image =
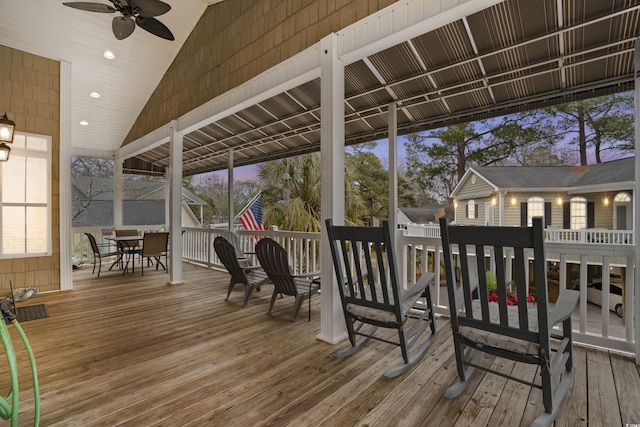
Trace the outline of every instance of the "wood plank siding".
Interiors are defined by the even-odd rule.
[[[75,290],[41,294],[22,305],[45,303],[50,317],[21,323],[36,353],[41,390],[42,426],[341,426],[527,426],[541,410],[541,392],[494,375],[480,373],[460,397],[449,401],[442,394],[457,378],[448,318],[438,318],[439,337],[427,355],[417,366],[398,378],[386,379],[381,373],[400,357],[397,347],[373,341],[352,356],[338,361],[330,355],[344,345],[332,346],[315,338],[319,331],[320,297],[312,298],[311,322],[306,322],[306,303],[297,322],[290,322],[293,298],[277,299],[272,316],[266,315],[272,286],[266,285],[243,307],[243,290],[237,288],[226,302],[227,274],[184,263],[184,284],[169,286],[167,273],[147,269],[143,278],[139,273],[122,276],[119,271],[105,272],[98,279],[86,268],[74,272]],[[640,377],[633,359],[605,351],[575,346],[576,381],[555,425],[614,426],[640,422]],[[30,378],[24,352],[13,331],[21,370],[20,425],[31,425],[33,414]],[[534,367],[487,357],[485,361],[504,373],[516,370],[527,373],[531,379],[538,378]],[[5,366],[0,367],[0,388],[6,393],[8,378]]]

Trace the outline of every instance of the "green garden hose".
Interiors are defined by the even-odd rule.
[[[39,427],[40,409],[40,401],[38,379],[35,358],[27,337],[11,310],[7,310],[5,304],[1,304],[3,318],[0,321],[0,335],[7,359],[10,377],[11,386],[8,394],[6,398],[0,396],[0,418],[7,420],[11,420],[11,427],[17,427],[18,423],[19,401],[18,372],[17,360],[12,342],[6,322],[13,324],[21,338],[27,352],[31,366],[34,394],[34,427]]]

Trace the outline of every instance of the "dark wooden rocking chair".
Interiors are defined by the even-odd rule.
[[[577,291],[562,289],[553,310],[549,312],[547,288],[546,265],[542,218],[537,217],[533,219],[533,227],[451,226],[444,217],[440,222],[455,354],[459,381],[447,389],[445,396],[453,399],[465,389],[475,369],[484,370],[542,390],[543,402],[545,411],[534,421],[533,426],[547,426],[553,423],[573,381],[571,314],[580,298]],[[480,364],[483,352],[519,362],[539,365],[541,384],[493,370]],[[529,269],[529,255],[533,255],[533,273],[530,281],[535,288],[535,308],[528,308],[526,283]],[[511,305],[514,295],[508,291],[506,263],[512,263],[518,305]],[[489,302],[487,271],[494,271],[497,283],[497,302]],[[461,278],[457,278],[454,264],[454,250],[459,261]],[[487,267],[485,256],[491,252],[495,261],[492,269]],[[551,330],[556,325],[560,325],[558,330]]]
[[[326,224],[346,325],[351,346],[334,354],[338,358],[346,357],[356,352],[371,338],[399,346],[405,363],[390,368],[383,374],[387,377],[394,377],[400,375],[416,364],[426,353],[434,341],[437,334],[431,296],[430,287],[435,273],[424,272],[419,281],[407,290],[403,290],[399,281],[393,241],[389,221],[384,221],[382,227],[358,227],[334,226],[331,219],[327,219]],[[397,329],[398,341],[392,341],[376,336],[377,327]],[[421,298],[426,298],[426,304],[418,303]],[[423,333],[430,329],[430,334],[428,338]]]

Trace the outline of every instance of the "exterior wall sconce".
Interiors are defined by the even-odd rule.
[[[563,199],[560,197],[558,197],[557,200],[557,205],[562,205],[563,203]]]
[[[511,197],[511,205],[514,206],[516,205],[517,201],[516,197]]]
[[[494,196],[491,200],[491,203],[494,207],[497,203],[497,200]]]
[[[604,197],[603,202],[604,206],[608,206],[609,205],[609,201],[608,197]]]
[[[7,118],[6,111],[4,115],[0,120],[0,161],[8,161],[10,152],[10,146],[6,143],[10,144],[13,142],[14,134],[15,123]]]

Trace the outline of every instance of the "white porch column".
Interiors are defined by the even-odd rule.
[[[634,318],[636,319],[635,336],[635,343],[636,347],[635,352],[636,364],[640,365],[640,328],[637,323],[640,318],[640,275],[638,271],[640,264],[640,253],[638,241],[640,226],[640,212],[638,212],[638,197],[640,197],[640,74],[640,38],[637,38],[635,42],[634,62],[635,70],[634,116],[635,134],[635,178],[633,196],[633,212],[635,259],[634,280],[634,285],[633,289],[626,289],[626,292],[633,291],[634,311]]]
[[[345,338],[345,325],[327,236],[323,221],[331,217],[335,224],[344,224],[344,125],[344,64],[337,58],[337,35],[331,34],[321,39],[321,171],[321,218],[320,261],[322,282],[321,303],[321,330],[317,338],[333,344]]]
[[[69,290],[73,288],[72,262],[73,242],[72,217],[71,175],[71,145],[70,140],[71,136],[70,93],[71,66],[69,62],[60,61],[60,119],[59,164],[59,202],[60,262],[60,290]]]
[[[398,190],[397,163],[397,104],[394,102],[389,104],[388,115],[388,131],[389,135],[388,140],[389,162],[389,218],[394,231],[393,234],[397,245],[397,228]]]
[[[398,214],[398,190],[397,186],[398,182],[397,173],[397,104],[393,102],[388,105],[388,143],[389,169],[388,173],[389,179],[388,197],[389,201],[389,220],[391,224],[395,250],[397,255],[399,267],[400,281],[406,289],[409,282],[413,283],[415,276],[415,263],[412,263],[411,280],[408,280],[409,274],[406,260],[409,255],[414,256],[408,247],[399,246],[398,241],[398,233],[399,233],[397,220]]]
[[[114,163],[114,224],[115,228],[121,228],[123,225],[123,160],[117,154]]]
[[[228,154],[229,158],[228,159],[228,215],[229,219],[228,224],[228,229],[233,231],[234,227],[234,216],[235,218],[234,207],[233,190],[234,172],[233,174],[234,167],[233,148],[228,148]]]
[[[178,284],[182,283],[182,240],[181,236],[182,184],[181,180],[183,168],[182,166],[183,136],[178,130],[178,122],[175,120],[171,122],[170,155],[170,179],[168,183],[170,190],[169,198],[170,214],[169,218],[170,246],[170,258],[169,267],[170,284]]]

